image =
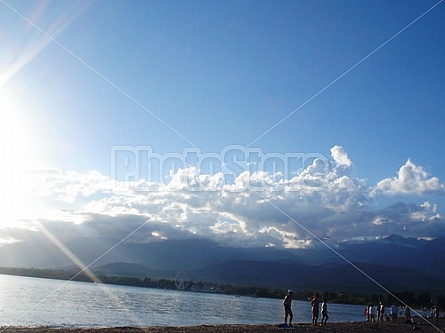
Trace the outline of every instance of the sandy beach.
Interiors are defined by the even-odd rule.
[[[16,333],[20,332],[29,333],[140,333],[144,332],[153,333],[157,332],[162,333],[181,333],[185,332],[204,333],[235,333],[274,332],[282,332],[291,331],[297,333],[406,333],[414,331],[418,331],[422,333],[431,333],[444,332],[445,328],[445,321],[433,322],[418,319],[414,325],[400,322],[396,324],[387,322],[381,323],[354,322],[348,323],[329,323],[323,326],[313,326],[307,323],[301,324],[296,324],[291,328],[283,328],[278,325],[210,325],[175,327],[119,327],[97,328],[59,328],[37,327],[1,327],[0,333]]]

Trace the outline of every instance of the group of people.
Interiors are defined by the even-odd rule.
[[[365,307],[365,314],[368,322],[383,322],[384,320],[393,322],[397,323],[398,319],[398,315],[399,309],[394,302],[389,308],[389,315],[385,314],[385,305],[381,302],[376,306],[370,303]],[[411,313],[411,308],[407,304],[404,308],[404,315],[405,323],[412,323],[413,319]],[[432,309],[431,318],[436,318],[437,322],[441,314],[437,305],[436,304]],[[400,314],[403,315],[403,313],[401,310]]]
[[[365,308],[365,315],[368,322],[383,322],[384,320],[388,320],[397,323],[398,313],[398,307],[393,303],[389,308],[389,316],[385,314],[385,305],[381,302],[377,305],[372,304],[374,303],[369,303]],[[407,305],[405,308],[405,318],[407,321],[411,321],[411,313],[410,309]]]
[[[382,322],[384,319],[385,312],[385,308],[384,304],[381,302],[377,305],[372,304],[374,303],[369,303],[365,308],[365,315],[367,319],[368,322]],[[394,312],[393,306],[396,306],[394,305],[390,307],[391,315],[395,315],[395,318],[391,317],[395,322],[397,319],[397,310],[396,308]]]
[[[291,307],[292,300],[293,296],[293,290],[289,290],[283,301],[285,317],[284,315],[285,325],[292,326],[293,313]],[[319,295],[317,292],[313,297],[310,303],[311,303],[312,318],[311,322],[313,326],[317,325],[318,320],[320,312],[320,304]],[[325,325],[329,317],[327,307],[327,301],[324,297],[321,306],[321,314],[322,316],[321,321],[321,325]],[[288,322],[289,319],[289,324]]]
[[[385,314],[385,305],[380,301],[379,304],[375,305],[373,303],[369,303],[365,308],[364,313],[368,322],[383,322],[384,320],[388,320],[397,323],[398,317],[398,308],[394,302],[389,308],[389,316]],[[293,290],[289,290],[283,301],[284,309],[284,321],[286,326],[292,326],[293,313],[291,307],[293,296]],[[311,305],[312,317],[311,324],[316,327],[320,312],[320,303],[319,294],[315,293],[310,303]],[[321,325],[326,325],[328,318],[327,301],[324,296],[321,305]],[[410,306],[405,306],[405,322],[407,323],[412,322]],[[436,318],[437,322],[440,317],[440,312],[437,305],[432,308],[431,318]]]

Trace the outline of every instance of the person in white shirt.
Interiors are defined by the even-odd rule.
[[[326,323],[329,317],[328,314],[327,306],[327,302],[326,298],[323,298],[323,300],[321,310],[322,317],[321,320],[321,325],[326,325]]]
[[[376,305],[375,307],[372,303],[370,306],[369,312],[370,310],[370,316],[371,322],[375,322],[376,320],[377,314],[377,310]]]

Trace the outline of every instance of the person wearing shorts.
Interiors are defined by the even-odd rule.
[[[293,295],[293,291],[292,290],[288,290],[288,292],[284,299],[283,303],[284,307],[285,317],[284,316],[285,324],[286,326],[287,324],[287,320],[289,316],[289,326],[292,326],[293,313],[291,307],[292,299]]]
[[[315,326],[317,325],[317,322],[319,314],[319,297],[318,293],[316,293],[313,298],[311,302],[312,310],[312,325]]]
[[[328,318],[329,318],[328,313],[327,306],[327,302],[326,298],[323,298],[322,306],[321,311],[322,317],[321,321],[321,325],[326,325]]]

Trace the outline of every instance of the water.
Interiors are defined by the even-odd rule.
[[[128,326],[177,326],[225,324],[278,324],[283,322],[283,311],[282,300],[245,297],[143,288],[33,278],[16,276],[0,275],[0,326],[10,325],[19,326],[89,327]],[[363,306],[343,305],[329,303],[328,308],[330,317],[328,322],[364,321]],[[294,323],[310,323],[310,302],[294,301],[292,307],[294,314]]]

